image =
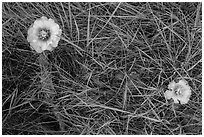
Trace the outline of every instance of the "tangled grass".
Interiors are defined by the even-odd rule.
[[[202,18],[201,3],[103,3],[2,3],[2,67],[3,71],[2,80],[2,112],[3,116],[2,123],[2,128],[3,134],[67,134],[72,135],[76,134],[89,135],[108,134],[112,135],[151,134],[155,135],[190,134],[196,135],[202,133],[202,63],[201,58],[202,54],[201,31]],[[38,61],[39,55],[30,49],[29,44],[26,39],[29,26],[38,18],[42,16],[46,16],[55,20],[61,27],[63,34],[58,46],[53,52],[47,52],[49,64],[49,70],[47,74],[51,80],[56,94],[52,100],[48,101],[42,98],[39,94],[42,89],[43,84],[40,77],[41,69]],[[183,78],[187,80],[192,89],[192,95],[188,104],[183,105],[175,104],[171,101],[165,99],[164,94],[169,82],[178,78]]]

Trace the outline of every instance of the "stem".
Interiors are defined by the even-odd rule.
[[[53,86],[51,74],[49,72],[50,65],[49,64],[46,53],[43,52],[43,54],[40,54],[39,61],[40,66],[41,70],[41,85],[42,91],[40,92],[45,93],[45,100],[49,101],[48,102],[52,101],[52,99],[54,96],[54,86]]]
[[[48,72],[50,72],[49,68],[50,70],[50,65],[48,60],[47,55],[44,51],[42,55],[41,53],[39,57],[39,62],[41,70],[41,83],[42,89],[41,89],[42,91],[40,92],[44,93],[44,98],[42,99],[44,99],[48,102],[54,105],[52,106],[54,107],[53,110],[52,110],[57,119],[57,120],[59,123],[61,131],[64,131],[65,130],[65,126],[61,119],[61,115],[59,114],[57,110],[58,110],[58,106],[53,104],[53,101],[55,94],[54,85],[53,87],[52,77],[50,73]]]

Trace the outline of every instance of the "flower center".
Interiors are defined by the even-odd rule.
[[[174,93],[179,96],[182,96],[183,94],[183,90],[182,86],[176,86],[174,90]]]
[[[43,41],[47,41],[50,37],[51,34],[49,29],[43,28],[39,30],[39,34],[38,35],[39,39]]]

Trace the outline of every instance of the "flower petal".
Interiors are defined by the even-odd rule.
[[[43,16],[42,15],[41,20],[47,20],[49,19],[45,16]]]
[[[176,84],[175,81],[173,81],[169,83],[168,88],[169,89],[173,90]]]
[[[41,44],[43,43],[37,42],[31,42],[30,44],[31,48],[37,52],[38,53],[42,53],[43,51],[41,48]]]
[[[188,81],[182,80],[181,80],[177,83],[182,86],[182,89],[184,93],[184,97],[189,98],[191,95],[191,89],[187,82]]]
[[[191,90],[189,89],[185,89],[185,93],[184,96],[186,97],[190,97],[191,95]]]
[[[28,33],[27,41],[30,42],[35,41],[33,40],[37,40],[36,31],[34,28],[29,28]]]
[[[55,35],[56,35],[60,34],[61,30],[62,29],[60,29],[58,24],[48,24],[48,26],[50,26],[51,33]]]
[[[52,41],[52,45],[53,47],[57,47],[57,45],[60,39],[58,36],[53,36],[51,37]]]
[[[187,84],[188,83],[184,80],[179,80],[179,82],[177,84],[181,85],[185,87]]]
[[[185,97],[177,99],[179,100],[181,104],[185,104],[188,103],[189,99],[190,98],[186,98]]]
[[[172,99],[174,100],[174,103],[179,103],[179,99],[178,98],[174,96]]]
[[[168,90],[164,93],[165,98],[167,99],[171,99],[173,96],[174,95],[172,91]]]

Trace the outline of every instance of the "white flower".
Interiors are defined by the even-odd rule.
[[[46,17],[42,16],[42,17],[36,20],[31,26],[28,31],[28,34],[27,41],[30,42],[30,47],[38,53],[44,52],[42,51],[47,50],[48,50],[52,51],[56,46],[57,48],[58,43],[60,39],[60,34],[61,36],[62,31],[59,27],[59,25],[55,23],[53,19],[49,19]]]
[[[191,91],[190,87],[187,82],[188,81],[186,81],[182,79],[181,81],[180,79],[178,83],[175,83],[175,81],[170,82],[168,86],[168,89],[170,89],[166,91],[164,95],[166,99],[171,99],[171,97],[174,101],[174,103],[178,103],[181,102],[179,103],[184,104],[188,103],[189,99],[191,95]]]

